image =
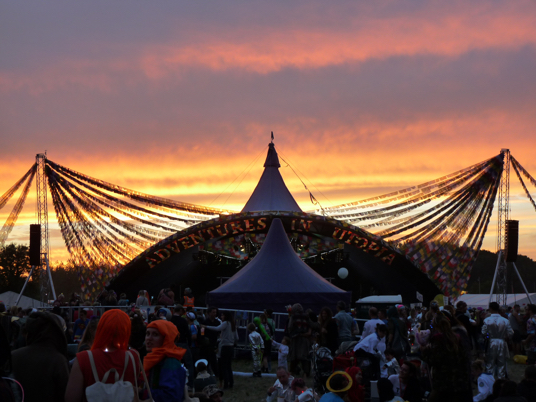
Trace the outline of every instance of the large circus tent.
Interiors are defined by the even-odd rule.
[[[281,305],[297,299],[285,298],[279,290],[284,289],[287,294],[296,293],[305,277],[319,279],[342,292],[325,304],[333,304],[336,298],[354,300],[373,294],[401,294],[405,302],[429,301],[439,293],[456,297],[464,292],[489,223],[505,166],[513,166],[529,198],[534,203],[523,181],[523,175],[535,186],[536,181],[507,150],[489,159],[431,181],[383,195],[330,207],[322,207],[311,192],[312,210],[303,212],[287,187],[280,172],[280,158],[272,141],[269,145],[263,172],[256,187],[240,212],[202,206],[153,196],[100,180],[61,165],[43,157],[0,198],[0,208],[22,186],[22,193],[13,212],[0,233],[0,242],[4,243],[23,205],[34,176],[39,181],[45,179],[64,241],[70,254],[70,262],[77,267],[83,292],[88,297],[94,297],[105,287],[134,299],[141,289],[155,295],[160,289],[170,287],[180,296],[186,286],[192,288],[199,304],[205,303],[207,294],[216,295],[238,285],[245,295],[250,288],[277,294]],[[269,247],[270,252],[262,251],[274,222],[279,227],[278,242],[283,231],[286,235],[285,258],[277,259],[280,247]],[[301,268],[286,276],[283,262],[291,259]],[[337,271],[343,267],[349,271],[346,278],[338,278]],[[296,289],[285,288],[282,283],[296,283]],[[317,292],[314,287],[307,292],[312,296]],[[246,310],[248,296],[242,298]]]

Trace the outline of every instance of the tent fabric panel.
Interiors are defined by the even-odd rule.
[[[338,288],[323,278],[298,257],[291,245],[280,219],[276,218],[272,222],[264,243],[260,251],[246,266],[221,286],[213,291],[217,293],[222,292],[228,293],[233,292],[296,292],[294,291],[317,293],[343,293],[344,291]]]
[[[287,188],[277,167],[266,167],[255,189],[241,212],[266,211],[302,211]]]

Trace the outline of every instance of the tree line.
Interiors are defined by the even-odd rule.
[[[24,245],[17,245],[13,243],[5,246],[0,250],[0,293],[11,291],[19,293],[22,288],[31,268],[29,261],[28,247]],[[467,293],[489,293],[491,287],[497,261],[497,255],[487,250],[481,250],[473,267],[467,289]],[[77,269],[72,263],[61,262],[51,266],[52,277],[57,295],[63,293],[68,299],[72,293],[82,294]],[[519,255],[516,264],[522,278],[527,288],[530,293],[536,292],[536,262],[526,256]],[[524,293],[523,288],[513,268],[512,264],[508,264],[508,293]],[[34,272],[24,294],[40,300],[39,278],[41,273],[39,271]]]

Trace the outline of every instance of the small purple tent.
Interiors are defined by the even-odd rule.
[[[281,220],[277,218],[273,220],[265,241],[259,253],[243,268],[220,287],[208,293],[208,304],[214,306],[225,308],[262,311],[266,308],[271,308],[275,311],[282,312],[286,311],[285,306],[296,303],[301,303],[305,310],[309,308],[318,313],[322,307],[327,306],[334,309],[338,300],[343,300],[349,305],[351,301],[351,293],[340,289],[323,278],[298,257],[291,245]]]

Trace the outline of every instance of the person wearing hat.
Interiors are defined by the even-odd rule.
[[[143,363],[152,395],[155,401],[170,401],[180,402],[189,400],[188,395],[188,390],[186,386],[187,378],[187,370],[181,362],[186,352],[184,349],[175,345],[175,340],[179,335],[177,329],[171,322],[164,320],[157,320],[150,323],[147,327],[145,342],[148,353],[145,357]]]
[[[197,394],[197,392],[202,392],[207,386],[212,385],[216,385],[216,377],[207,372],[208,363],[209,362],[205,359],[196,360],[195,367],[197,374],[196,378],[194,382],[194,390]]]
[[[167,308],[160,308],[157,313],[159,319],[166,320],[171,320],[172,316],[171,311]]]
[[[211,401],[216,402],[223,402],[223,391],[215,385],[209,385],[203,389],[203,392],[208,396]]]
[[[319,402],[343,402],[346,395],[351,388],[353,384],[353,380],[349,374],[343,371],[335,371],[331,375],[326,382],[326,387],[330,392],[323,395]]]

